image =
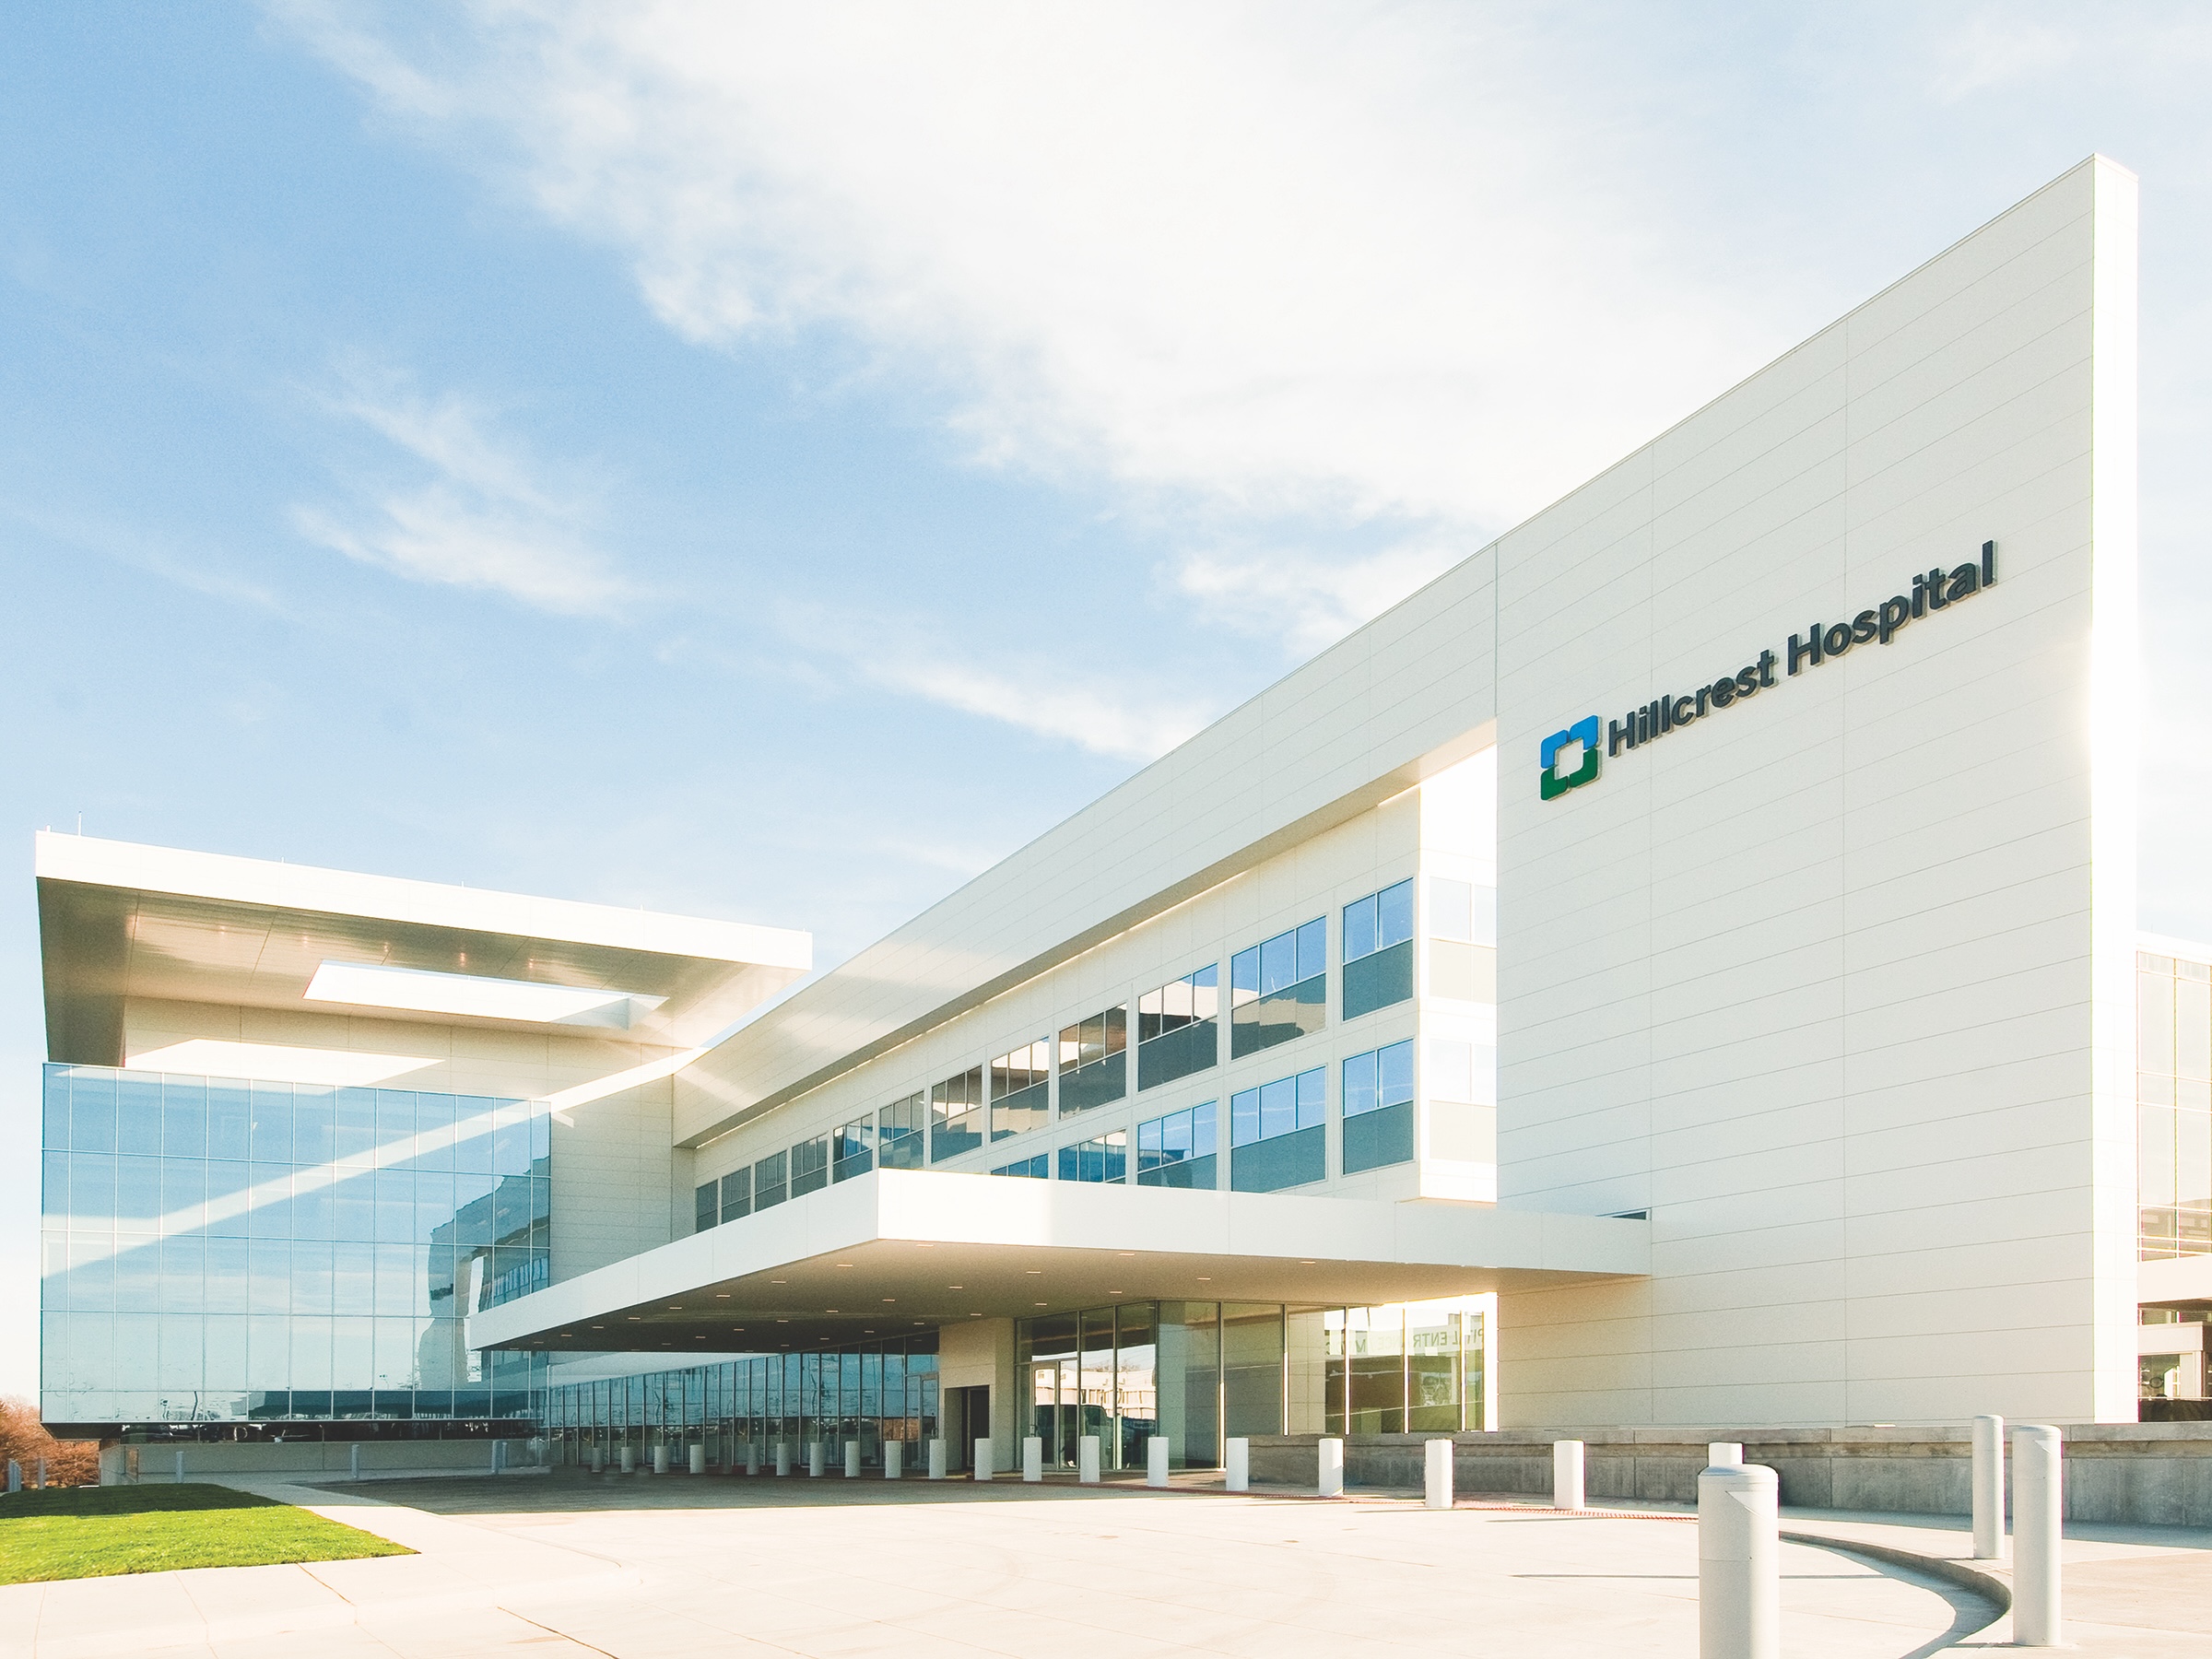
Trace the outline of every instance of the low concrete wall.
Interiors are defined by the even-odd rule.
[[[294,1476],[324,1480],[347,1477],[354,1442],[301,1441],[281,1442],[159,1442],[104,1445],[100,1452],[101,1485],[174,1481],[178,1452],[183,1453],[185,1477],[258,1477]],[[511,1470],[531,1466],[535,1461],[524,1440],[476,1440],[372,1441],[359,1441],[362,1477],[419,1474],[490,1472],[495,1443],[505,1445],[505,1464]]]
[[[1454,1440],[1454,1488],[1459,1493],[1549,1497],[1553,1440],[1579,1437],[1586,1445],[1586,1496],[1606,1504],[1690,1503],[1710,1441],[1742,1441],[1747,1461],[1776,1469],[1783,1504],[1799,1508],[1956,1515],[1970,1513],[1971,1430],[1958,1429],[1591,1430],[1570,1433],[1542,1430],[1345,1437],[1347,1486],[1413,1490],[1423,1485],[1424,1441],[1443,1437]],[[2065,1515],[2076,1521],[2212,1527],[2212,1423],[2075,1425],[2065,1428]],[[1312,1488],[1317,1475],[1316,1436],[1253,1437],[1250,1465],[1253,1482]]]

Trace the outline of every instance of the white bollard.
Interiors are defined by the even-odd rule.
[[[634,1474],[636,1468],[636,1460],[635,1448],[626,1441],[619,1450],[619,1472],[625,1475]]]
[[[1431,1439],[1425,1442],[1425,1468],[1424,1500],[1426,1508],[1448,1510],[1453,1505],[1453,1467],[1454,1441],[1444,1439]]]
[[[1022,1477],[1025,1483],[1040,1483],[1042,1479],[1042,1441],[1040,1436],[1029,1436],[1024,1438],[1022,1444]]]
[[[6,1465],[6,1492],[12,1495],[21,1491],[21,1471],[19,1464],[17,1460],[9,1459]]]
[[[807,1471],[809,1477],[820,1477],[824,1475],[826,1464],[825,1442],[818,1440],[807,1443]]]
[[[1702,1471],[1698,1483],[1699,1618],[1700,1659],[1780,1659],[1778,1478],[1773,1469],[1760,1465],[1720,1465]]]
[[[2003,1560],[2006,1556],[2004,1418],[1995,1415],[1976,1416],[1971,1426],[1971,1503],[1973,1559],[1984,1560]]]
[[[590,1448],[588,1466],[591,1473],[595,1476],[604,1473],[606,1458],[604,1447],[595,1442]]]
[[[1155,1434],[1147,1441],[1147,1483],[1148,1487],[1166,1488],[1170,1484],[1170,1442],[1164,1434]]]
[[[1578,1440],[1554,1441],[1554,1462],[1552,1504],[1555,1509],[1580,1511],[1585,1507],[1584,1460],[1584,1443]]]
[[[688,1449],[688,1472],[694,1476],[704,1476],[707,1472],[706,1450],[703,1443],[692,1442]]]
[[[2013,1486],[2013,1639],[2021,1647],[2055,1647],[2064,1645],[2060,1557],[2063,1530],[2063,1477],[2061,1433],[2054,1426],[2018,1426],[2012,1430]]]
[[[1343,1441],[1340,1438],[1323,1438],[1317,1443],[1317,1493],[1324,1498],[1343,1497],[1345,1488]]]
[[[350,1482],[358,1483],[360,1479],[360,1442],[353,1442],[349,1449],[348,1477]]]
[[[1100,1480],[1100,1443],[1099,1435],[1086,1435],[1078,1438],[1078,1485],[1099,1485]]]
[[[789,1477],[792,1472],[792,1453],[790,1441],[779,1440],[775,1447],[775,1472],[778,1477]]]
[[[1739,1442],[1710,1442],[1708,1446],[1709,1467],[1740,1467],[1744,1465],[1743,1445]]]
[[[929,1448],[926,1477],[931,1480],[942,1480],[947,1478],[948,1461],[948,1443],[942,1436],[932,1439],[928,1443]]]
[[[45,1490],[47,1484],[47,1459],[41,1455],[36,1459],[35,1471],[35,1489]]]
[[[972,1479],[979,1481],[988,1481],[993,1478],[994,1455],[993,1442],[989,1438],[980,1438],[974,1441]]]
[[[861,1476],[862,1448],[859,1439],[852,1439],[845,1441],[843,1450],[844,1476],[848,1478],[856,1478]]]
[[[902,1478],[903,1453],[904,1441],[891,1441],[884,1444],[884,1476],[886,1479],[896,1480]]]
[[[1248,1438],[1235,1437],[1226,1441],[1226,1489],[1232,1492],[1247,1492],[1250,1486],[1249,1464],[1250,1442]]]
[[[180,1485],[185,1482],[185,1453],[180,1449],[175,1453],[174,1463],[174,1481]]]
[[[758,1441],[748,1441],[744,1443],[744,1467],[746,1475],[749,1477],[759,1476],[759,1454]]]
[[[652,1465],[653,1473],[657,1476],[668,1474],[670,1464],[669,1449],[665,1441],[653,1446]]]

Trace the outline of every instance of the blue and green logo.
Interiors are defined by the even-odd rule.
[[[1540,798],[1548,801],[1597,778],[1600,763],[1600,737],[1598,718],[1593,715],[1544,739],[1540,747]],[[1576,746],[1580,746],[1579,762],[1563,774],[1559,769],[1560,759]]]

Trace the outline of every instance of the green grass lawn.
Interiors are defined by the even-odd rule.
[[[332,1560],[411,1554],[405,1547],[292,1506],[216,1485],[189,1484],[29,1490],[0,1499],[0,1584],[196,1568]]]

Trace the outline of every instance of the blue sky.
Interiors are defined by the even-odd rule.
[[[0,820],[23,859],[0,900],[0,1393],[33,1392],[35,1070],[42,1047],[28,837],[42,825],[113,837],[806,927],[833,962],[1048,826],[1175,740],[2095,149],[2144,176],[2145,925],[2212,936],[2212,870],[2195,851],[2212,773],[2192,712],[2212,692],[2206,539],[2212,415],[2211,28],[2195,6],[841,6],[296,4],[33,7],[13,20],[0,60],[0,546],[6,573]]]

